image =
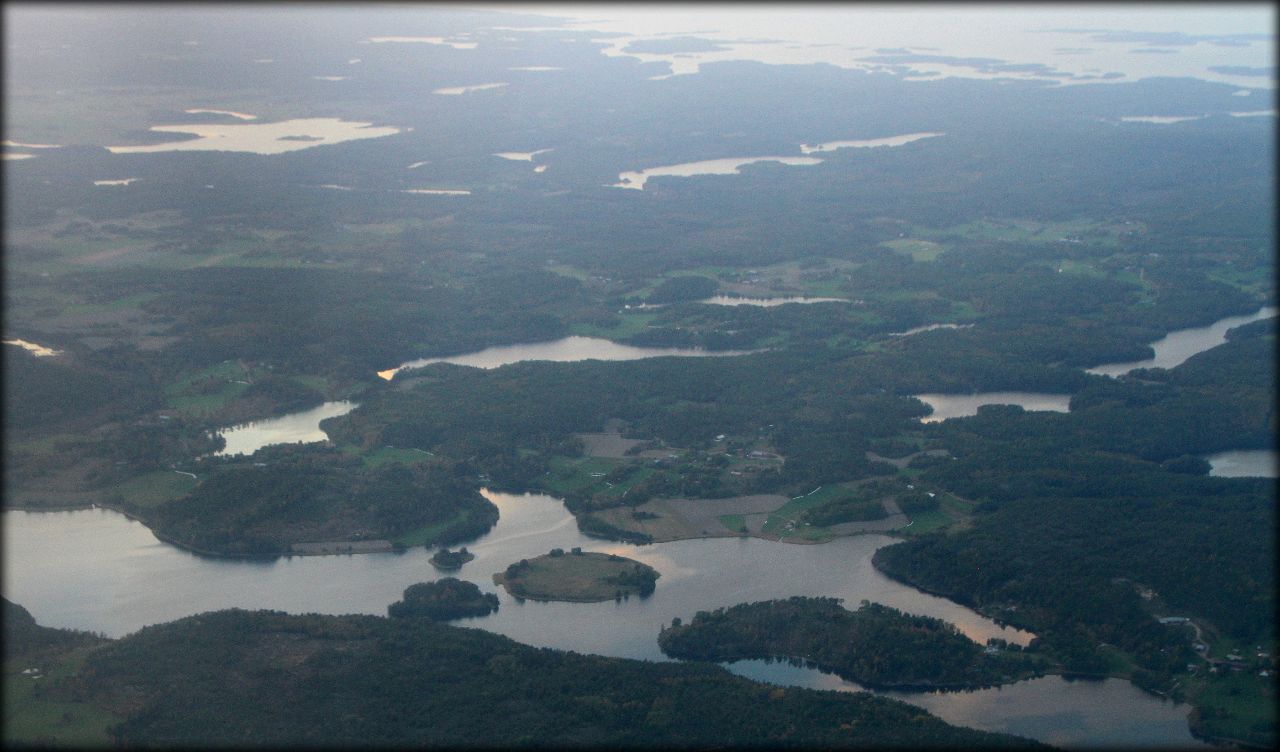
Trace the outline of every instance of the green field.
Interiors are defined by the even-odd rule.
[[[414,529],[394,539],[393,543],[407,547],[433,545],[443,531],[448,527],[467,519],[467,512],[462,512],[453,518],[443,522]]]
[[[910,256],[915,262],[928,262],[933,261],[940,255],[947,250],[947,246],[933,241],[914,238],[900,238],[895,240],[885,241],[879,244],[901,254]]]
[[[40,666],[48,671],[42,678],[34,679],[19,673],[29,666],[9,665],[5,666],[3,706],[3,743],[6,748],[17,744],[75,748],[112,746],[107,729],[123,719],[86,703],[55,699],[49,696],[54,686],[76,671],[85,658],[81,650],[51,668]]]
[[[580,336],[595,337],[607,339],[624,339],[642,332],[653,320],[659,314],[649,311],[626,311],[619,314],[619,322],[617,326],[611,327],[603,327],[597,324],[585,323],[575,323],[570,326],[570,334]]]
[[[113,487],[108,491],[108,495],[118,494],[129,504],[145,508],[153,508],[183,496],[190,492],[198,483],[197,479],[171,470],[148,473],[125,481]]]
[[[1198,731],[1204,735],[1246,742],[1266,748],[1275,741],[1276,711],[1276,688],[1275,677],[1261,677],[1251,671],[1196,677],[1188,690],[1198,708]]]

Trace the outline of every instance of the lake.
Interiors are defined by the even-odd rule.
[[[1280,473],[1280,458],[1274,450],[1236,450],[1212,454],[1205,457],[1211,466],[1210,475],[1220,477],[1259,477],[1276,478]]]
[[[899,146],[919,140],[945,135],[939,132],[921,132],[874,139],[834,141],[817,144],[812,146],[805,144],[800,147],[803,154],[826,152],[844,148],[870,148]]]
[[[12,339],[8,340],[4,340],[3,344],[13,345],[26,350],[32,353],[37,357],[49,357],[57,355],[61,352],[48,347],[20,339]]]
[[[248,455],[267,445],[289,443],[306,443],[324,441],[329,438],[319,425],[322,420],[347,414],[356,407],[356,403],[345,401],[327,402],[311,409],[278,417],[236,425],[218,432],[226,441],[223,449],[215,453],[216,456]]]
[[[1229,329],[1259,320],[1274,317],[1277,313],[1276,306],[1266,306],[1251,314],[1223,318],[1207,326],[1177,330],[1150,344],[1155,352],[1154,358],[1137,361],[1106,364],[1087,369],[1087,373],[1114,377],[1124,375],[1137,368],[1174,368],[1194,355],[1227,342],[1225,335]]]
[[[980,406],[994,404],[1017,405],[1027,410],[1040,411],[1069,412],[1070,394],[1058,394],[1023,392],[989,392],[970,394],[921,394],[913,396],[933,408],[933,413],[920,419],[922,423],[936,423],[946,419],[976,415]]]
[[[706,304],[731,306],[742,305],[749,305],[763,307],[773,307],[786,304],[811,304],[829,302],[835,302],[848,303],[848,299],[829,297],[785,297],[753,298],[722,295],[717,295],[697,302]]]
[[[900,337],[909,336],[923,332],[944,329],[952,329],[973,328],[973,324],[937,323],[916,327],[900,332],[890,333],[890,336]]]
[[[440,95],[460,95],[475,91],[480,91],[494,89],[508,86],[508,83],[501,82],[452,87],[447,87],[435,89],[432,93]]]
[[[346,121],[338,118],[305,118],[267,123],[198,124],[158,125],[150,127],[151,132],[193,134],[198,138],[159,144],[106,147],[113,153],[153,153],[175,151],[230,151],[263,154],[279,154],[329,144],[361,139],[382,137],[399,133],[401,129],[393,127],[375,127],[369,122]]]
[[[643,190],[648,178],[669,176],[684,177],[700,175],[724,175],[737,174],[742,166],[762,162],[775,162],[787,165],[816,165],[824,160],[812,157],[778,156],[764,156],[760,157],[739,157],[708,160],[649,168],[640,171],[619,173],[619,182],[611,187]]]
[[[693,357],[728,356],[747,354],[752,351],[738,351],[734,350],[712,351],[699,348],[670,348],[629,346],[603,339],[579,336],[570,336],[558,340],[535,343],[495,346],[476,352],[451,356],[427,358],[408,361],[394,368],[378,372],[381,378],[389,380],[400,370],[420,367],[436,363],[449,363],[487,369],[524,361],[574,362],[588,360],[620,361],[669,356]]]
[[[876,693],[922,707],[950,723],[993,732],[1016,734],[1058,746],[1126,748],[1212,748],[1190,736],[1187,717],[1192,707],[1157,698],[1122,680],[1070,681],[1058,676],[1045,676],[987,689],[964,692],[880,692]],[[866,691],[862,686],[812,668],[761,660],[748,660],[724,665],[732,672],[752,679],[780,685],[849,692]]]
[[[842,538],[820,545],[795,545],[750,538],[712,538],[639,546],[584,537],[560,500],[542,494],[513,494],[482,490],[501,511],[496,527],[467,546],[477,558],[450,575],[472,582],[499,597],[500,611],[486,617],[460,620],[455,624],[491,631],[534,646],[649,660],[668,660],[657,647],[657,631],[676,617],[688,621],[697,611],[795,595],[843,598],[852,609],[864,598],[912,613],[945,619],[978,643],[995,636],[1024,645],[1033,635],[1000,626],[959,604],[923,593],[884,577],[870,563],[875,550],[896,540],[879,534]],[[26,607],[42,625],[97,630],[117,638],[147,625],[219,608],[274,609],[292,613],[383,614],[409,584],[446,577],[429,562],[432,549],[414,548],[405,552],[251,560],[204,558],[158,541],[143,525],[108,509],[65,512],[4,512],[4,596]],[[1173,706],[1120,681],[1073,682],[1049,676],[1000,688],[968,693],[882,693],[923,706],[952,723],[1028,735],[1046,741],[1105,745],[1129,739],[1160,745],[1192,742],[1185,721],[1185,707]],[[491,582],[491,575],[520,559],[574,547],[626,556],[654,567],[661,574],[652,597],[590,604],[518,601]],[[785,684],[851,691],[858,687],[819,672],[760,661],[735,663],[731,669],[748,677]]]

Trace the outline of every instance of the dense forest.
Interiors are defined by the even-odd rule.
[[[406,465],[394,462],[366,467],[362,460],[333,450],[307,447],[271,447],[254,454],[252,461],[245,459],[222,461],[190,494],[161,506],[144,517],[161,537],[204,552],[234,555],[270,555],[290,552],[293,543],[387,539],[393,543],[410,534],[426,530],[417,543],[452,543],[469,540],[485,533],[498,519],[498,510],[463,479],[441,466]]]
[[[497,610],[499,606],[497,596],[491,593],[482,593],[475,584],[448,577],[432,582],[416,583],[406,588],[402,600],[391,604],[388,608],[388,616],[392,618],[425,618],[437,621],[444,621],[467,617],[485,616]]]
[[[1040,663],[1017,652],[989,652],[959,633],[955,626],[937,619],[906,614],[880,604],[863,602],[857,610],[848,611],[836,599],[792,597],[786,600],[759,602],[699,612],[686,624],[677,619],[662,631],[658,642],[665,653],[677,658],[720,662],[764,658],[798,659],[860,684],[876,688],[948,689],[973,688],[1024,678],[1035,673]]]
[[[428,619],[305,615],[233,610],[207,613],[144,629],[94,652],[60,692],[121,713],[126,719],[112,729],[113,742],[130,747],[162,747],[222,744],[337,746],[617,746],[701,747],[756,744],[791,747],[885,747],[1028,746],[1027,740],[948,726],[910,706],[883,698],[767,686],[736,677],[717,667],[652,663],[531,648],[494,634],[438,624]]]

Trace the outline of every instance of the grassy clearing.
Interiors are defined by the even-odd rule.
[[[879,244],[901,254],[910,256],[916,262],[931,262],[947,250],[947,246],[933,241],[914,238],[900,238],[895,240],[885,241]]]
[[[736,514],[730,514],[728,515],[722,515],[717,518],[720,523],[726,528],[732,531],[738,532],[745,528],[745,519],[744,515]]]
[[[576,323],[570,326],[570,333],[579,336],[597,337],[607,339],[624,339],[642,332],[656,317],[657,313],[647,312],[626,312],[619,314],[619,322],[617,326],[611,327],[603,327],[596,324],[584,323]]]
[[[118,494],[128,503],[146,508],[154,508],[186,495],[198,485],[198,479],[173,471],[157,471],[132,478],[117,485],[110,489],[109,494]]]
[[[469,515],[464,511],[450,519],[436,524],[421,527],[410,531],[394,539],[393,543],[407,547],[433,545],[445,529],[460,522],[466,521]]]
[[[243,368],[235,361],[225,361],[209,367],[185,374],[164,388],[166,403],[170,408],[188,416],[199,417],[208,415],[224,406],[236,398],[248,388],[252,372]]]
[[[510,568],[506,572],[494,574],[494,583],[502,585],[513,595],[531,599],[579,602],[596,602],[642,593],[642,577],[637,577],[632,573],[644,573],[656,580],[658,575],[652,568],[639,562],[620,556],[590,552],[579,553],[565,552],[559,555],[545,555],[527,560],[527,566]]]
[[[921,535],[939,530],[950,526],[954,521],[952,517],[939,509],[912,515],[908,515],[911,521],[907,526],[898,531],[905,535]]]
[[[87,703],[56,700],[48,697],[49,690],[56,683],[75,673],[84,660],[85,651],[78,651],[47,671],[43,678],[33,679],[20,674],[28,666],[14,665],[5,667],[3,707],[3,741],[5,748],[18,744],[79,748],[112,746],[107,729],[123,719]]]
[[[375,449],[363,454],[361,458],[364,466],[368,468],[377,467],[387,463],[394,462],[410,465],[429,461],[435,456],[423,450],[412,448],[398,448],[389,446]],[[349,450],[345,446],[343,450],[352,453],[358,453],[361,451],[353,447]]]
[[[1276,707],[1276,685],[1273,677],[1261,677],[1254,673],[1243,672],[1199,677],[1190,684],[1188,693],[1197,709],[1199,731],[1205,735],[1250,742],[1264,749],[1275,742]]]
[[[762,529],[763,533],[782,537],[797,536],[811,538],[824,535],[825,528],[806,528],[797,520],[804,511],[816,507],[848,493],[848,489],[838,484],[834,484],[821,487],[803,496],[792,499],[769,515]],[[787,530],[788,523],[795,523],[795,528]]]
[[[550,462],[550,473],[542,478],[543,485],[555,495],[571,493],[585,493],[594,486],[604,487],[603,478],[616,467],[628,463],[618,459],[595,457],[569,458],[562,457],[553,457]]]

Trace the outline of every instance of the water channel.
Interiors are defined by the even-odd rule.
[[[1173,368],[1199,353],[1227,342],[1225,334],[1229,329],[1278,315],[1276,306],[1265,306],[1252,314],[1223,318],[1207,326],[1176,330],[1149,344],[1155,352],[1154,358],[1137,361],[1106,364],[1087,369],[1088,373],[1113,377],[1124,375],[1137,368]]]

